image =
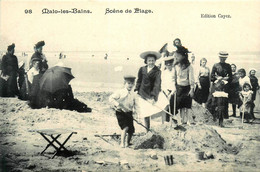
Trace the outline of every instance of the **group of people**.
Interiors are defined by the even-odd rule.
[[[63,109],[76,110],[80,112],[91,112],[91,108],[90,108],[84,103],[74,98],[71,86],[68,84],[66,88],[57,91],[53,93],[40,89],[40,81],[45,72],[49,69],[48,63],[46,58],[42,51],[45,44],[45,41],[40,41],[34,45],[34,53],[31,58],[29,62],[29,67],[27,71],[25,68],[25,62],[21,61],[18,65],[18,58],[14,55],[15,49],[15,44],[9,45],[7,49],[7,53],[2,57],[1,66],[0,89],[0,97],[17,97],[22,100],[28,100],[30,108],[39,108],[46,107]],[[57,65],[63,66],[58,63]],[[61,53],[59,59],[62,55]]]
[[[162,119],[169,122],[171,117],[178,127],[184,124],[191,125],[196,123],[191,109],[193,99],[203,106],[209,109],[213,116],[214,120],[219,119],[219,126],[224,128],[223,120],[229,118],[228,109],[229,103],[232,103],[233,111],[233,116],[236,116],[236,106],[240,107],[241,116],[245,116],[247,122],[254,119],[253,111],[256,92],[259,88],[258,81],[255,76],[256,70],[252,68],[249,72],[251,76],[247,77],[244,69],[240,69],[236,74],[236,65],[225,63],[229,53],[223,51],[219,52],[219,58],[220,62],[215,64],[211,71],[207,66],[207,59],[203,57],[200,61],[200,68],[195,72],[193,65],[195,57],[192,53],[191,63],[188,57],[191,52],[181,44],[181,40],[177,38],[173,41],[173,45],[176,47],[176,51],[170,52],[167,49],[167,43],[159,52],[153,51],[144,52],[139,56],[144,60],[145,66],[141,67],[138,72],[135,89],[134,86],[136,77],[128,75],[124,77],[125,81],[125,88],[114,93],[110,96],[110,101],[116,112],[116,116],[120,127],[122,129],[121,146],[125,147],[129,145],[134,131],[133,118],[133,113],[139,113],[140,106],[138,102],[138,96],[152,104],[158,101],[159,94],[162,93],[169,99],[168,113],[164,114]],[[148,131],[150,128],[150,116],[144,118],[144,126]],[[163,56],[161,65],[156,66],[155,62]],[[179,118],[176,117],[179,114]],[[178,114],[174,116],[173,114]]]

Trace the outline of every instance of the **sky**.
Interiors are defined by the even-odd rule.
[[[171,43],[177,37],[181,39],[184,46],[195,52],[217,52],[221,50],[225,50],[229,52],[259,52],[260,44],[260,1],[231,1],[227,2],[221,1],[216,2],[204,1],[172,1],[156,2],[144,1],[136,2],[83,1],[14,1],[0,0],[0,51],[5,51],[8,45],[12,43],[16,43],[16,51],[33,51],[33,46],[39,41],[44,40],[46,44],[43,51],[73,51],[104,52],[139,53],[148,50],[158,50],[167,42]],[[92,14],[42,14],[43,8],[54,9],[69,9],[74,8],[92,10]],[[138,8],[143,9],[149,9],[154,12],[149,14],[131,13],[116,14],[114,13],[105,15],[106,8],[122,10]],[[218,16],[218,14],[229,15],[232,17],[227,19],[218,18],[201,18],[201,14],[209,14]],[[25,9],[32,9],[32,14],[25,14]]]

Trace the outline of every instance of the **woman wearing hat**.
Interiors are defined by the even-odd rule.
[[[144,60],[144,62],[146,65],[140,68],[138,72],[138,77],[136,85],[135,91],[137,91],[140,96],[144,99],[154,104],[158,99],[158,96],[161,89],[161,73],[160,69],[156,66],[155,65],[156,60],[157,60],[161,57],[160,53],[153,51],[148,51],[143,53],[139,56]],[[150,126],[150,117],[145,117],[145,125],[149,130]]]
[[[43,41],[41,41],[37,43],[34,48],[35,49],[35,53],[32,56],[30,62],[30,66],[29,68],[31,69],[33,64],[32,63],[32,59],[39,59],[40,63],[39,65],[40,71],[40,73],[44,73],[48,68],[47,60],[45,56],[42,52],[42,49],[45,44],[45,42]]]
[[[181,123],[179,120],[179,124],[183,124],[187,123],[189,125],[193,123],[194,123],[192,116],[191,105],[192,107],[192,98],[194,94],[194,83],[195,85],[194,79],[194,75],[193,68],[190,63],[188,59],[188,49],[182,46],[178,46],[177,49],[178,50],[174,53],[174,57],[176,61],[175,66],[176,81],[176,85],[177,93],[176,92],[177,100],[176,104],[178,111],[180,108]]]
[[[214,119],[218,118],[219,120],[219,126],[224,128],[223,123],[224,118],[227,119],[229,118],[228,111],[228,100],[229,86],[232,80],[232,74],[231,65],[225,62],[228,56],[228,52],[221,51],[220,53],[219,51],[219,56],[220,62],[215,64],[214,65],[212,69],[211,76],[211,80],[213,83],[212,94],[213,92],[212,103],[212,107],[213,111],[212,112],[214,116]]]
[[[17,79],[18,69],[18,62],[17,58],[14,54],[15,50],[15,44],[13,44],[8,46],[6,55],[3,56],[2,61],[2,76],[6,78],[6,88],[5,95],[3,96],[11,97],[15,97],[15,95],[18,95]]]

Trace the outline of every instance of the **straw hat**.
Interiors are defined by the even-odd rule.
[[[219,53],[219,57],[227,58],[229,54],[225,51],[220,51]]]
[[[142,53],[141,52],[140,56],[143,60],[144,59],[149,55],[154,55],[156,58],[157,61],[161,56],[162,55],[158,52],[154,51],[147,51]]]

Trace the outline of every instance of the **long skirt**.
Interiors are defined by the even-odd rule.
[[[177,109],[187,108],[191,108],[192,104],[192,99],[188,94],[190,90],[190,85],[186,86],[182,86],[178,85],[176,87],[177,91],[177,95],[176,100],[177,98],[176,105]]]
[[[199,78],[200,86],[201,84],[201,88],[200,90],[197,86],[194,94],[194,100],[200,104],[205,103],[206,103],[209,95],[210,81],[208,76],[202,76]]]
[[[240,89],[239,83],[231,83],[230,86],[229,94],[228,99],[229,99],[229,103],[233,104],[237,104],[238,105],[239,103],[239,99],[240,101],[239,97],[239,93]]]
[[[224,97],[213,97],[213,102],[215,109],[215,110],[214,114],[215,118],[220,119],[220,118],[227,119],[229,118],[228,111],[228,98]]]

